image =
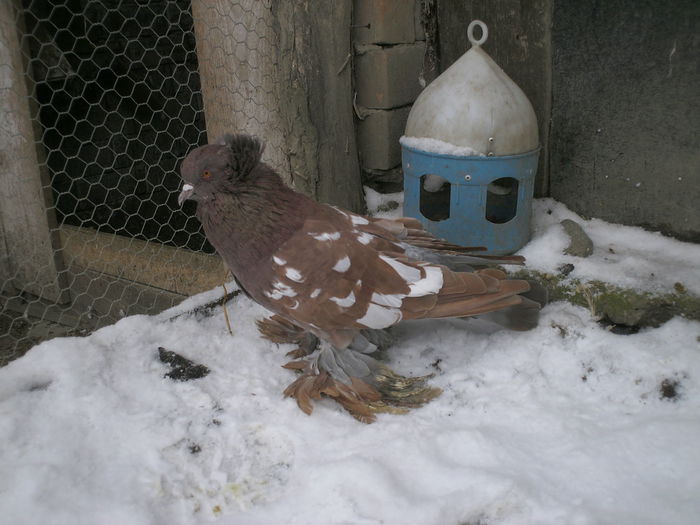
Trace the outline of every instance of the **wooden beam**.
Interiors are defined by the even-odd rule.
[[[0,96],[0,253],[3,260],[0,266],[0,280],[3,284],[10,282],[17,289],[56,302],[65,302],[69,300],[62,261],[58,252],[59,244],[47,172],[41,168],[33,125],[36,120],[36,102],[29,96],[32,91],[31,80],[27,73],[26,50],[23,57],[20,41],[20,33],[23,26],[18,4],[7,2],[0,2]]]
[[[291,174],[296,185],[320,200],[358,212],[364,211],[364,203],[355,135],[353,100],[353,53],[351,37],[352,13],[352,2],[348,0],[337,2],[316,2],[311,10],[306,3],[291,0],[273,0],[272,9],[276,14],[277,43],[279,79],[277,85],[285,129]]]
[[[65,273],[73,300],[68,306],[27,294],[14,294],[0,290],[3,308],[37,319],[49,321],[71,327],[92,330],[112,323],[128,315],[157,313],[177,304],[187,297],[219,286],[228,279],[228,272],[220,257],[167,246],[156,243],[99,232],[95,230],[64,225],[60,230],[62,254],[67,264]]]
[[[63,226],[60,231],[63,255],[71,273],[75,274],[73,267],[87,268],[93,271],[178,294],[187,296],[211,289],[225,282],[227,271],[220,257],[167,246],[162,244],[109,234],[86,228]]]
[[[185,296],[123,279],[74,265],[67,271],[72,282],[71,289],[74,300],[70,305],[60,305],[34,297],[18,296],[2,298],[4,304],[3,309],[19,313],[30,318],[47,321],[76,329],[93,330],[111,324],[128,315],[151,314],[158,313],[177,304],[186,298]]]
[[[273,15],[268,2],[253,0],[234,2],[222,0],[192,0],[192,7],[199,71],[208,139],[211,144],[225,133],[243,132],[256,135],[265,140],[267,146],[262,159],[274,166],[289,183],[289,165],[286,152],[284,131],[279,112],[279,103],[276,90],[277,72]]]

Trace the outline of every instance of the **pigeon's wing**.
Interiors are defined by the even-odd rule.
[[[469,316],[500,309],[520,303],[519,293],[529,290],[528,282],[516,280],[504,280],[505,274],[497,270],[484,270],[477,272],[454,272],[444,266],[409,258],[395,236],[386,230],[374,231],[375,226],[366,218],[325,206],[322,212],[307,220],[271,257],[274,273],[270,289],[263,292],[269,299],[274,311],[298,325],[328,338],[340,346],[360,329],[389,327],[404,319]]]
[[[380,324],[382,328],[394,324],[400,320],[400,314],[387,311],[382,322],[368,322],[367,326],[359,323],[366,315],[370,298],[375,291],[384,291],[389,294],[409,292],[408,284],[389,265],[377,266],[379,253],[402,255],[403,251],[398,244],[357,230],[356,225],[369,222],[362,217],[324,206],[304,223],[270,258],[273,272],[269,290],[262,290],[271,309],[292,322],[323,337],[347,331],[346,338],[350,339],[358,329]],[[342,345],[339,336],[334,338],[334,343]]]
[[[436,237],[425,229],[422,223],[415,218],[401,217],[396,219],[378,218],[372,218],[366,228],[376,235],[383,236],[388,232],[392,237],[398,240],[411,258],[432,262],[445,265],[454,270],[470,271],[476,268],[487,267],[501,264],[520,265],[524,264],[524,257],[517,255],[495,256],[483,254],[485,247],[463,246],[457,245]]]

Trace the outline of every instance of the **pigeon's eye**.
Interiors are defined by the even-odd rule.
[[[202,178],[205,179],[209,179],[211,176],[211,172],[208,170],[204,170],[203,175],[202,173]]]

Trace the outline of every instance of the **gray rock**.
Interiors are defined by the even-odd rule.
[[[593,243],[589,237],[578,223],[570,219],[566,219],[560,222],[570,239],[570,244],[564,251],[565,254],[581,257],[589,257],[593,252]]]

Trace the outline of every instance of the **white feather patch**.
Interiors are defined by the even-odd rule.
[[[339,208],[335,206],[329,206],[338,212],[339,213],[347,217],[348,215],[346,212]]]
[[[356,215],[351,215],[350,217],[353,224],[354,225],[365,225],[369,224],[369,221],[363,217]]]
[[[274,263],[281,266],[281,265],[285,265],[287,261],[276,256],[273,256],[273,259]]]
[[[370,243],[374,237],[374,236],[368,233],[364,232],[361,232],[357,237],[357,239],[361,244],[366,245]]]
[[[332,233],[309,233],[315,240],[322,241],[332,241],[340,239],[340,232],[334,232]]]
[[[293,281],[301,283],[304,280],[299,270],[290,267],[286,267],[285,273],[286,277]]]
[[[322,290],[320,288],[316,288],[310,295],[310,298],[315,298],[320,294]]]
[[[388,264],[409,284],[413,283],[421,279],[421,273],[419,269],[411,267],[392,258],[381,254],[379,257]]]
[[[404,294],[383,294],[374,292],[372,295],[370,301],[378,305],[399,308],[402,306]]]
[[[350,257],[346,256],[339,260],[338,260],[334,267],[332,269],[335,271],[342,273],[346,272],[350,267],[351,266]]]
[[[348,308],[354,305],[356,301],[354,293],[351,291],[348,296],[344,298],[332,297],[329,299],[344,308]]]
[[[399,322],[402,317],[401,311],[397,309],[380,306],[370,302],[366,314],[355,322],[367,327],[377,329],[389,327]]]
[[[443,275],[441,270],[439,267],[431,266],[422,266],[426,272],[425,278],[409,284],[410,291],[407,297],[420,297],[437,293],[439,292],[443,285]]]
[[[279,281],[274,282],[272,292],[265,291],[264,294],[274,300],[278,300],[284,297],[293,297],[297,295],[297,292],[293,290],[290,286],[284,284]]]

